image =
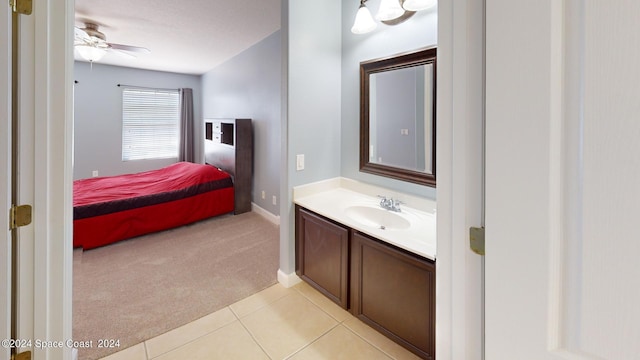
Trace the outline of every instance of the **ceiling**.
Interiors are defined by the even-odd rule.
[[[137,58],[126,57],[109,51],[98,63],[161,71],[200,75],[210,70],[260,41],[280,28],[280,0],[133,0],[75,0],[75,25],[83,29],[85,20],[100,25],[99,30],[105,34],[107,42],[148,48],[150,53],[135,53]],[[76,52],[75,56],[76,60],[84,61]]]

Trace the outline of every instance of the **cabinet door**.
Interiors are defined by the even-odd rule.
[[[353,230],[351,238],[351,311],[355,316],[406,348],[425,359],[433,359],[435,354],[435,264],[429,261],[379,242]]]
[[[347,229],[300,207],[296,207],[296,272],[300,277],[346,310],[348,306],[348,288],[349,234]]]

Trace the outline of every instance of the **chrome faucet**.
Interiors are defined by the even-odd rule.
[[[400,205],[403,203],[399,200],[395,200],[392,198],[386,198],[386,196],[378,195],[379,198],[381,198],[380,202],[380,206],[385,209],[388,210],[396,212],[401,212]]]

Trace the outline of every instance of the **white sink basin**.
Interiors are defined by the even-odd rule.
[[[351,206],[345,209],[345,214],[353,220],[363,225],[384,230],[388,229],[391,230],[398,230],[410,228],[410,222],[399,213],[394,212],[380,208],[369,206]]]

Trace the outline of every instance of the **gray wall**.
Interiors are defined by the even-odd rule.
[[[262,208],[279,216],[280,187],[281,99],[281,51],[281,32],[277,31],[250,48],[202,76],[203,118],[252,118],[254,134],[254,168],[252,201]],[[277,199],[277,205],[271,203],[274,195]],[[261,191],[265,191],[265,200],[261,196]]]
[[[195,138],[196,161],[201,162],[202,145],[201,104],[201,85],[199,76],[135,69],[95,63],[92,67],[87,62],[74,62],[74,75],[77,82],[74,87],[74,156],[73,163],[74,179],[92,177],[92,170],[98,170],[100,176],[109,176],[155,169],[176,162],[176,159],[140,160],[123,162],[121,157],[122,135],[122,89],[117,84],[123,84],[157,88],[192,88],[194,100]]]
[[[286,115],[283,119],[288,131],[287,138],[286,166],[282,168],[282,173],[287,175],[286,182],[283,186],[286,190],[287,202],[281,207],[281,240],[280,269],[283,274],[290,274],[294,272],[294,252],[292,188],[299,185],[340,176],[341,146],[340,136],[341,118],[340,110],[341,98],[341,34],[341,0],[297,0],[293,1],[283,0],[283,28],[285,32],[286,56]],[[305,155],[305,170],[296,171],[296,157],[299,153]]]
[[[428,187],[382,177],[376,175],[359,172],[359,116],[360,112],[359,103],[360,99],[359,82],[359,62],[367,60],[380,58],[437,44],[437,8],[418,12],[405,22],[395,26],[389,26],[379,23],[377,27],[372,33],[357,35],[350,32],[358,7],[358,1],[343,1],[342,6],[342,59],[341,142],[342,157],[341,166],[341,176],[404,192],[435,199],[436,195],[435,188]],[[380,0],[368,0],[366,5],[374,15],[380,5]]]

